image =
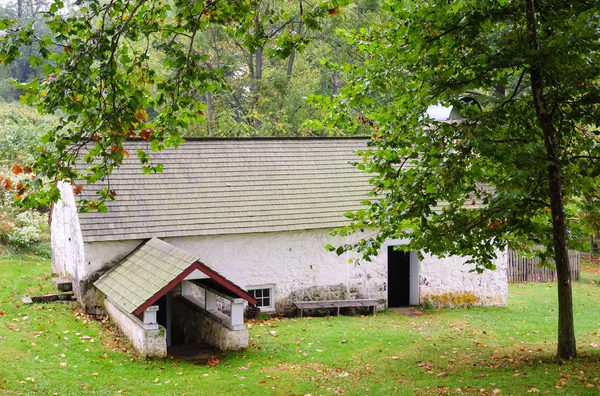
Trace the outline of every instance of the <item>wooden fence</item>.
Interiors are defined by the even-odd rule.
[[[540,261],[538,258],[529,258],[521,257],[517,251],[508,250],[508,265],[507,269],[509,282],[515,283],[528,282],[556,282],[556,270],[545,267],[541,268],[538,265]],[[579,252],[570,250],[569,253],[569,259],[571,266],[571,280],[579,280],[580,255]]]

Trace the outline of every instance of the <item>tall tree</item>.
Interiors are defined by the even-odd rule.
[[[11,101],[17,101],[22,92],[9,84],[8,81],[12,79],[21,82],[26,82],[32,79],[43,75],[41,68],[29,63],[30,56],[38,56],[37,47],[33,42],[32,45],[26,46],[22,49],[21,54],[11,65],[4,65],[0,62],[0,98]],[[22,25],[30,24],[36,36],[42,36],[50,33],[43,23],[39,13],[49,7],[50,0],[15,0],[5,3],[0,3],[0,19],[5,18],[16,21]]]
[[[192,126],[190,133],[194,135],[203,135],[207,133],[220,136],[258,136],[301,135],[322,133],[323,129],[314,130],[306,128],[303,124],[310,117],[320,110],[303,99],[313,93],[332,94],[341,87],[341,78],[334,78],[338,71],[327,69],[319,61],[326,58],[349,59],[355,52],[348,54],[350,47],[334,33],[335,29],[352,26],[365,26],[379,16],[381,10],[376,0],[361,0],[344,7],[333,7],[327,17],[321,20],[319,29],[308,29],[302,15],[309,4],[304,2],[263,0],[255,5],[254,19],[262,22],[251,33],[263,37],[254,47],[244,46],[244,37],[230,37],[222,27],[213,27],[196,38],[195,49],[206,54],[206,63],[212,68],[223,69],[226,89],[205,95],[203,100],[207,107],[205,123]],[[298,40],[302,50],[284,45],[291,36]]]
[[[366,259],[376,253],[386,239],[410,239],[409,247],[440,255],[454,254],[468,256],[479,272],[492,267],[497,252],[508,246],[536,254],[547,262],[553,257],[557,268],[559,316],[557,356],[567,359],[577,355],[574,331],[571,284],[567,250],[578,234],[578,224],[570,220],[569,208],[576,208],[582,197],[596,195],[600,172],[600,142],[598,138],[598,116],[600,108],[600,1],[530,0],[470,0],[452,1],[433,0],[429,1],[388,1],[386,8],[393,18],[369,30],[345,32],[346,39],[366,53],[368,60],[360,67],[348,67],[350,81],[333,104],[332,124],[345,127],[372,126],[373,138],[358,167],[372,174],[373,196],[364,209],[349,215],[353,220],[353,226],[338,230],[342,235],[372,227],[375,231],[373,236],[339,248],[339,252],[352,249],[362,252]],[[426,114],[430,105],[454,106],[465,117],[447,122],[436,122]],[[536,251],[533,244],[544,246]]]

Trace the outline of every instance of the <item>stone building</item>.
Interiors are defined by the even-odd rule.
[[[258,138],[254,139],[190,139],[177,148],[152,154],[153,161],[165,165],[162,173],[145,175],[134,154],[110,178],[110,188],[116,192],[116,200],[107,204],[109,213],[76,213],[76,198],[94,198],[96,191],[107,186],[106,182],[83,186],[82,195],[74,196],[72,186],[60,185],[63,199],[53,207],[51,223],[54,273],[72,278],[75,294],[89,312],[109,312],[142,352],[161,355],[173,343],[191,341],[199,332],[208,341],[224,349],[242,348],[247,344],[247,334],[240,318],[242,306],[250,302],[265,311],[290,312],[294,300],[374,298],[380,300],[380,308],[428,303],[439,305],[471,304],[480,305],[505,305],[507,297],[506,254],[499,252],[496,270],[476,275],[461,257],[440,258],[426,255],[420,260],[415,252],[406,253],[393,249],[407,241],[390,241],[372,261],[354,265],[350,252],[340,256],[325,250],[325,244],[351,243],[357,236],[343,238],[329,236],[330,231],[349,222],[343,213],[360,209],[370,190],[368,176],[350,164],[358,160],[355,152],[366,148],[366,138]],[[125,149],[131,153],[148,146],[144,141],[125,142]]]

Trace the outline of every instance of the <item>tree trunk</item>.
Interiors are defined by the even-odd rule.
[[[253,91],[252,111],[253,117],[255,117],[258,112],[259,97],[260,93],[262,79],[263,65],[263,49],[264,48],[260,47],[256,49],[254,56],[255,63],[254,64],[254,80],[253,85],[254,93]],[[253,124],[256,131],[260,126],[260,121],[258,118],[254,118]]]
[[[212,92],[206,92],[205,94],[206,108],[205,117],[207,129],[207,136],[211,136],[212,134],[213,118],[214,118],[213,113],[213,96]]]
[[[550,208],[552,216],[553,234],[553,240],[558,286],[558,313],[559,317],[558,330],[558,340],[557,357],[565,359],[569,359],[577,356],[573,317],[572,292],[568,254],[566,219],[563,200],[562,173],[560,161],[560,149],[556,131],[543,94],[543,86],[542,67],[538,60],[534,58],[530,67],[531,85],[534,105],[539,123],[543,132],[548,162],[547,170],[549,179]],[[525,0],[527,27],[530,47],[534,54],[538,49],[537,32],[535,12],[535,0]]]
[[[332,92],[331,97],[336,96],[339,94],[340,90],[340,80],[338,75],[337,70],[333,70],[332,76],[331,79]]]

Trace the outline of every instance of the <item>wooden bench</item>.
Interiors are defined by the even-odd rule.
[[[354,308],[359,307],[368,307],[374,316],[376,307],[379,303],[379,300],[375,299],[357,299],[355,300],[339,300],[317,301],[294,301],[293,303],[299,311],[299,316],[303,318],[303,310],[308,309],[329,309],[336,308],[336,315],[339,315],[340,308],[346,308],[350,307]]]

